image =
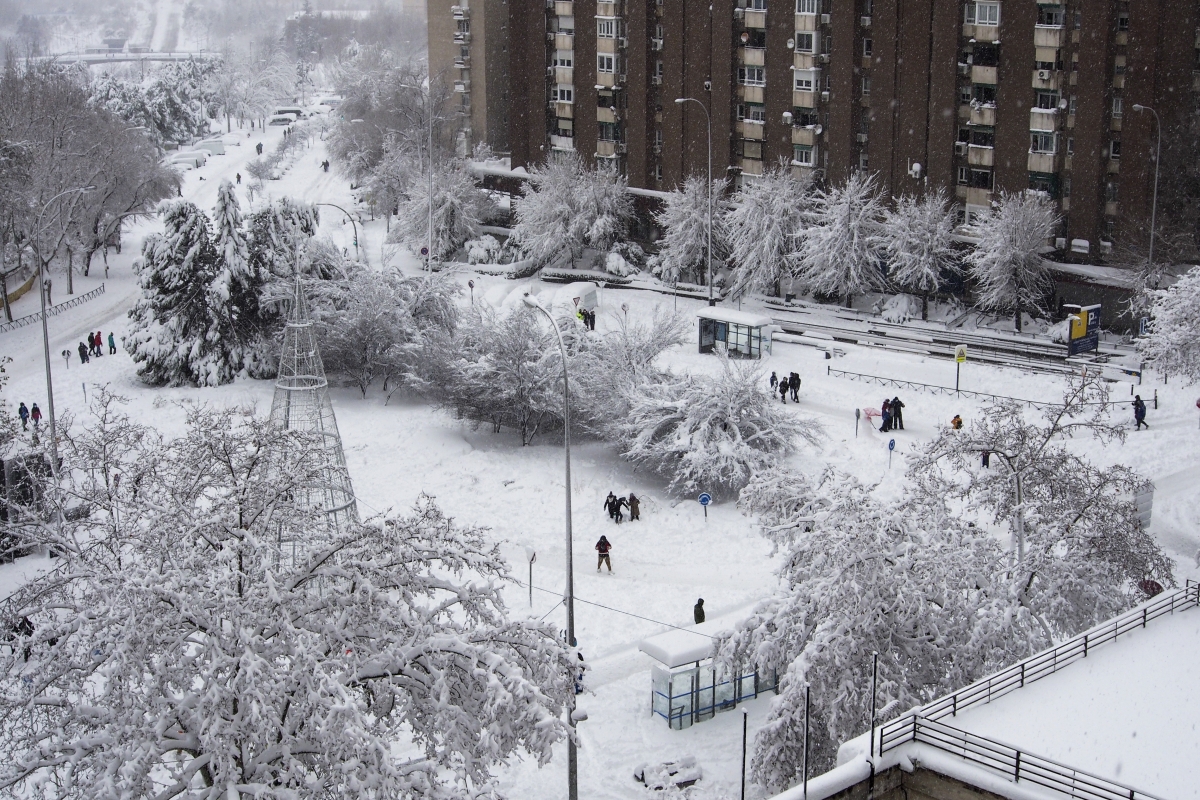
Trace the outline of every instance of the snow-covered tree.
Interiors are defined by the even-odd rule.
[[[219,337],[235,370],[244,372],[252,377],[268,377],[274,375],[278,362],[273,336],[280,323],[279,315],[270,303],[263,304],[263,294],[269,277],[251,263],[249,243],[234,186],[226,179],[219,187],[217,201],[214,211],[214,245],[218,253],[219,269],[209,288],[209,303],[214,312]]]
[[[669,480],[669,490],[686,494],[700,490],[722,495],[738,491],[755,473],[794,451],[801,440],[815,445],[821,432],[816,422],[792,414],[763,389],[762,374],[756,365],[737,365],[721,355],[721,372],[714,376],[687,375],[638,383],[629,391],[629,412],[614,422],[620,454],[638,466],[653,470]]]
[[[929,296],[939,290],[946,276],[957,272],[959,268],[953,240],[955,221],[944,190],[939,188],[920,197],[902,196],[897,200],[895,209],[886,212],[880,238],[892,281],[904,290],[920,294],[922,298],[922,319],[928,319]]]
[[[886,284],[879,238],[884,212],[874,177],[856,171],[844,183],[816,192],[806,213],[806,224],[798,239],[794,261],[798,280],[808,291],[829,296],[844,296],[849,307],[853,295],[882,289]]]
[[[562,717],[571,697],[576,661],[549,624],[508,620],[500,588],[511,579],[503,559],[481,530],[455,524],[426,496],[406,516],[388,516],[335,532],[291,501],[317,471],[304,435],[280,430],[244,411],[191,409],[184,435],[167,442],[110,410],[65,444],[62,497],[89,505],[90,515],[52,525],[33,515],[20,532],[26,542],[58,552],[63,567],[33,579],[3,601],[4,619],[27,620],[0,655],[0,790],[24,797],[264,798],[271,800],[338,797],[442,799],[497,796],[490,769],[523,751],[544,764],[569,731]],[[286,543],[296,537],[305,544],[297,555]]]
[[[979,241],[966,257],[970,273],[977,285],[977,305],[984,310],[1013,314],[1017,330],[1021,329],[1023,311],[1035,311],[1041,308],[1051,284],[1050,273],[1041,252],[1058,226],[1059,219],[1051,203],[1041,193],[1033,192],[1004,193],[990,211],[971,224]]]
[[[693,176],[686,179],[682,187],[671,192],[665,202],[663,210],[655,216],[655,222],[664,232],[659,241],[659,255],[653,271],[665,283],[673,284],[683,280],[695,283],[703,283],[707,280],[706,255],[708,244],[708,197],[705,179]],[[712,269],[714,276],[729,254],[725,217],[729,207],[724,199],[728,184],[725,179],[713,181],[712,194]]]
[[[447,261],[465,242],[479,235],[479,227],[489,214],[491,203],[462,162],[454,162],[435,170],[433,185],[433,260]],[[428,244],[429,226],[429,187],[427,181],[415,180],[409,185],[407,199],[400,204],[396,225],[389,237],[390,241],[403,243],[412,253],[417,253]]]
[[[633,215],[632,201],[627,195],[625,178],[615,171],[603,168],[588,170],[576,155],[563,155],[533,169],[524,195],[515,201],[516,224],[512,237],[526,257],[543,266],[567,255],[573,263],[581,256],[585,247],[607,250],[624,235]]]
[[[1194,267],[1166,290],[1151,291],[1152,301],[1148,334],[1138,340],[1139,351],[1146,361],[1165,374],[1181,375],[1191,382],[1200,380],[1200,311],[1200,267]]]
[[[779,293],[780,282],[791,276],[791,256],[796,249],[798,237],[804,226],[804,214],[812,191],[811,179],[795,177],[789,167],[777,166],[768,169],[760,179],[746,181],[733,198],[726,220],[730,258],[733,268],[731,275],[732,295],[739,296],[755,292]]]

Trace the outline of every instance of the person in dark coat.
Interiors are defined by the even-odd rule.
[[[23,430],[27,430],[30,413],[25,404],[21,401],[18,411],[18,415],[21,421],[22,427]]]
[[[789,386],[791,395],[793,402],[798,402],[798,392],[801,384],[801,380],[798,373],[792,372],[789,378]]]
[[[891,404],[891,408],[893,423],[893,429],[904,430],[902,411],[905,405],[901,402],[897,396],[892,399]]]
[[[889,400],[884,400],[882,407],[882,412],[881,416],[882,420],[882,424],[880,428],[880,432],[889,432],[891,429],[892,420],[891,403]]]
[[[242,177],[240,173],[241,172],[237,173],[236,174],[236,182],[239,186],[240,185],[242,181]]]
[[[705,620],[704,601],[701,597],[697,601],[694,607],[694,620],[695,624],[702,624]]]
[[[621,524],[624,519],[623,509],[628,508],[629,504],[625,497],[619,497],[614,504],[615,511],[614,518],[616,523]]]
[[[261,156],[263,151],[263,146],[261,142],[256,145],[256,149],[257,155]]]
[[[772,371],[769,381],[772,392],[777,391],[778,380],[776,372]]]
[[[87,336],[87,346],[89,355],[94,354],[95,348],[94,334],[90,333]]]
[[[617,498],[611,491],[605,501],[603,506],[611,519],[615,519]]]
[[[984,450],[981,457],[981,463],[983,468],[990,468],[990,451]]]
[[[1149,427],[1145,420],[1147,411],[1146,405],[1139,395],[1136,395],[1133,408],[1136,425],[1134,430],[1140,430],[1141,426]]]
[[[610,574],[612,571],[610,556],[610,552],[612,548],[611,544],[603,534],[597,543],[595,547],[598,553],[598,561],[597,572],[601,572],[601,566],[607,564]]]
[[[789,385],[788,381],[784,380],[779,380],[779,391],[781,398],[781,402],[786,403],[787,394],[788,394]]]
[[[89,360],[89,353],[86,345],[81,341],[78,345],[78,350],[81,361],[81,363],[87,363]]]
[[[631,492],[628,498],[628,504],[630,512],[630,521],[640,520],[640,500]]]

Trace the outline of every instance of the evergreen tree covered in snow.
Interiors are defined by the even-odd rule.
[[[595,169],[584,171],[577,191],[578,213],[589,223],[585,236],[587,246],[605,253],[624,241],[634,217],[633,201],[627,190],[627,180],[614,168],[599,166]]]
[[[811,193],[811,179],[794,177],[789,167],[777,166],[768,169],[760,179],[746,181],[733,198],[726,220],[730,258],[734,268],[731,275],[732,295],[737,296],[755,292],[778,293],[780,282],[791,276],[790,260],[804,225],[804,217]]]
[[[268,276],[255,268],[250,259],[249,245],[238,200],[233,185],[226,179],[220,184],[214,214],[214,243],[219,259],[219,270],[209,289],[209,300],[217,326],[217,333],[229,355],[229,361],[234,371],[244,371],[252,377],[271,377],[277,368],[278,355],[273,346],[273,335],[279,324],[277,311],[261,302]]]
[[[1194,267],[1167,290],[1152,291],[1151,317],[1148,335],[1138,339],[1138,348],[1144,359],[1165,374],[1180,375],[1193,382],[1200,379],[1200,271],[1200,267]]]
[[[874,178],[856,171],[844,183],[816,192],[806,216],[807,222],[798,242],[795,268],[800,282],[808,291],[829,296],[844,296],[848,306],[853,295],[882,289],[885,285],[880,239],[884,209]]]
[[[433,240],[432,259],[442,261],[447,260],[467,241],[479,235],[480,226],[490,213],[491,203],[462,162],[455,162],[435,171],[433,185]],[[390,241],[403,243],[412,253],[418,253],[429,242],[429,187],[427,181],[415,180],[408,186],[407,199],[400,203],[396,226],[389,236]]]
[[[4,600],[4,618],[30,621],[0,654],[0,786],[21,796],[163,798],[252,796],[272,800],[338,797],[395,798],[496,797],[490,769],[524,751],[543,764],[568,731],[562,716],[570,698],[576,661],[549,624],[509,620],[500,592],[511,579],[507,566],[481,530],[455,524],[426,496],[406,515],[381,518],[332,532],[290,499],[319,471],[303,434],[281,431],[243,411],[191,409],[185,434],[169,442],[127,420],[102,390],[98,422],[63,443],[67,495],[85,502],[92,514],[57,525],[28,514],[19,533],[27,544],[48,547],[70,565],[34,578]],[[299,555],[279,542],[303,540]]]
[[[1050,202],[1041,193],[1031,192],[1002,193],[999,202],[988,212],[971,225],[979,240],[967,257],[970,273],[977,285],[977,305],[984,310],[1014,314],[1016,329],[1021,330],[1021,312],[1040,310],[1051,285],[1049,271],[1040,253],[1058,226],[1059,219]]]
[[[882,243],[892,281],[905,290],[922,296],[922,319],[928,319],[928,303],[930,294],[936,293],[942,285],[945,277],[958,271],[958,263],[953,240],[955,222],[944,190],[940,188],[921,197],[903,196],[897,200],[896,208],[886,213],[881,233]]]
[[[221,262],[212,237],[207,216],[194,204],[182,200],[164,203],[161,212],[164,229],[162,233],[148,236],[143,245],[143,256],[136,268],[142,294],[130,312],[130,331],[122,340],[138,367],[139,378],[152,385],[217,385],[231,379],[233,370],[224,351],[225,346],[213,324],[210,289],[221,269]]]
[[[650,468],[668,480],[670,491],[684,493],[700,491],[726,495],[743,487],[752,475],[795,450],[801,439],[811,444],[818,442],[820,429],[813,421],[797,417],[762,389],[763,382],[759,369],[753,365],[736,365],[722,355],[720,373],[714,376],[683,375],[662,380],[637,383],[628,394],[629,411],[614,422],[618,446],[623,457],[640,467]]]
[[[665,231],[659,243],[660,253],[652,271],[664,282],[672,284],[682,281],[701,283],[707,280],[706,260],[709,200],[704,178],[689,177],[681,188],[670,192],[663,209],[655,218],[656,224]],[[728,208],[723,198],[728,184],[726,180],[717,180],[713,182],[712,213],[712,266],[714,275],[725,260],[729,252],[725,219]]]

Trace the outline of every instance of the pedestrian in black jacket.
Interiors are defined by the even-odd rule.
[[[616,513],[616,508],[617,498],[611,491],[605,501],[603,506],[611,519],[615,519]]]
[[[798,392],[801,384],[801,380],[798,374],[792,371],[789,378],[789,386],[791,395],[793,402],[798,402]]]
[[[897,396],[893,398],[891,402],[892,426],[895,429],[904,430],[902,410],[905,405],[901,402]]]
[[[705,620],[704,601],[701,597],[697,601],[694,607],[694,620],[696,624],[702,624]]]

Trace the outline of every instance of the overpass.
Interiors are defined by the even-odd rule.
[[[35,58],[34,61],[48,61],[66,64],[82,63],[87,65],[125,63],[166,62],[211,59],[220,59],[223,55],[217,51],[199,51],[147,52],[127,52],[123,51],[68,53]]]

